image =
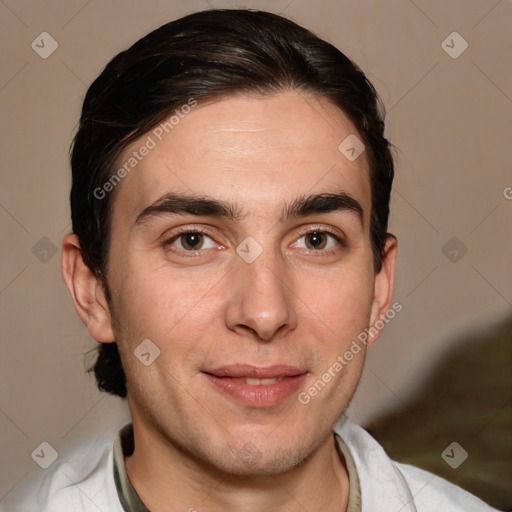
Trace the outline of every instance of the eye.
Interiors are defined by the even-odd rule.
[[[294,245],[297,247],[304,248],[311,250],[328,250],[334,248],[341,243],[338,238],[334,235],[330,233],[323,231],[312,231],[300,237]]]
[[[215,242],[207,235],[203,233],[199,232],[186,232],[178,235],[172,239],[170,245],[186,251],[198,251],[202,249],[207,249],[216,247]]]

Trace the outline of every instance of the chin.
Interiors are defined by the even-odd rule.
[[[294,443],[286,446],[282,444],[268,443],[249,440],[241,444],[239,448],[230,447],[216,456],[214,453],[211,462],[216,468],[226,474],[239,477],[265,477],[286,473],[298,467],[306,461],[320,444],[322,440],[315,440],[316,442],[305,444],[305,440],[299,437]]]

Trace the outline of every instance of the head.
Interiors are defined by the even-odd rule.
[[[393,162],[384,130],[383,110],[375,90],[361,70],[339,50],[294,23],[271,13],[242,10],[203,11],[162,26],[114,58],[88,89],[72,151],[71,211],[73,234],[64,239],[64,275],[79,314],[100,347],[94,370],[100,389],[124,397],[128,395],[132,418],[203,461],[215,461],[227,471],[248,471],[240,454],[247,439],[260,455],[253,471],[280,470],[307,457],[353,397],[363,368],[365,345],[341,371],[332,371],[328,385],[305,405],[296,398],[330,369],[358,335],[384,314],[391,300],[396,242],[387,231]],[[287,365],[295,369],[292,394],[258,405],[227,393],[220,373],[232,371],[223,367],[243,364],[257,369]],[[347,139],[363,150],[354,160],[342,142]],[[135,356],[144,339],[143,350],[152,362],[148,366]],[[302,424],[300,436],[289,431]]]

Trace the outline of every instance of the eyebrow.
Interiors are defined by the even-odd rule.
[[[162,196],[142,211],[135,220],[134,225],[143,223],[155,217],[172,214],[188,214],[196,216],[207,216],[223,218],[230,220],[239,220],[243,215],[241,207],[218,199],[188,195],[180,195],[168,193]],[[360,203],[350,195],[344,192],[324,193],[304,196],[294,200],[284,208],[280,220],[284,221],[308,216],[314,214],[323,214],[340,211],[355,214],[363,227],[363,209]]]
[[[356,215],[362,227],[364,226],[364,211],[361,205],[355,198],[344,192],[326,193],[304,196],[294,201],[287,206],[282,217],[283,220],[308,216],[314,214],[324,214],[334,212],[348,212]]]
[[[188,214],[198,216],[209,216],[226,218],[232,220],[238,219],[241,215],[240,209],[229,203],[221,200],[201,197],[171,194],[165,194],[143,210],[136,218],[134,225],[142,223],[154,217],[170,214]]]

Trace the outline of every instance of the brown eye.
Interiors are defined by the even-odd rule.
[[[185,233],[180,236],[181,245],[184,249],[189,250],[199,250],[203,246],[204,240],[204,236],[200,233]]]
[[[324,249],[328,241],[328,237],[326,233],[322,232],[315,232],[308,233],[305,237],[305,244],[308,249]]]
[[[191,253],[197,252],[198,253],[209,249],[220,248],[210,236],[200,231],[194,231],[183,231],[177,234],[166,242],[165,245],[177,249],[182,252],[185,251]]]

